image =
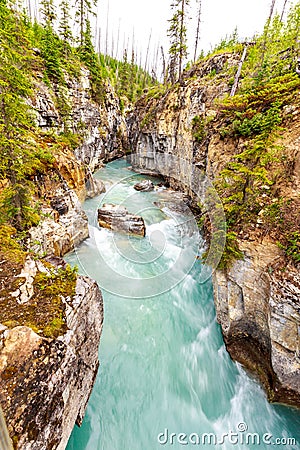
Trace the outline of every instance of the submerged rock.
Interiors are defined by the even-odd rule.
[[[135,184],[134,187],[135,190],[140,191],[148,192],[154,190],[154,184],[150,181],[152,180],[142,180],[144,181]]]
[[[0,327],[0,399],[10,435],[14,443],[14,448],[20,450],[40,450],[51,449],[64,450],[75,423],[81,424],[87,403],[94,383],[98,368],[98,350],[103,320],[103,305],[101,292],[95,282],[85,277],[78,277],[75,297],[65,297],[65,311],[67,331],[57,338],[46,338],[36,333],[30,328],[26,326],[18,326],[11,329]]]
[[[104,204],[102,208],[98,209],[98,222],[100,227],[111,229],[111,230],[136,235],[144,237],[146,230],[144,221],[142,217],[131,214],[128,211],[125,207],[118,205],[108,204]]]

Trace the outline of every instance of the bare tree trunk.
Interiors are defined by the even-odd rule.
[[[158,61],[159,49],[159,44],[157,44],[156,52],[155,52],[153,60],[153,72],[155,75],[155,76],[156,81],[158,77],[157,76]]]
[[[272,3],[270,8],[270,12],[268,20],[268,26],[270,23],[273,15],[274,9],[274,8],[276,0],[272,0]]]
[[[162,67],[163,80],[164,85],[166,82],[166,64],[164,52],[163,46],[161,46],[162,63],[163,69]]]
[[[31,22],[33,20],[32,11],[31,0],[28,0],[28,14],[30,18]]]
[[[80,43],[81,47],[83,45],[84,35],[84,0],[80,0]]]
[[[115,47],[114,38],[114,33],[112,33],[111,49],[111,55],[113,58],[114,50],[114,45]]]
[[[120,18],[119,21],[118,27],[117,38],[116,47],[116,51],[115,55],[111,55],[117,59],[118,57],[119,44],[120,36]]]
[[[270,25],[274,10],[276,0],[272,0],[269,16],[265,27],[264,34],[264,39],[262,47],[261,64],[261,66],[263,66],[265,58],[266,47],[268,36],[269,27]]]
[[[109,2],[108,0],[107,6],[107,10],[106,27],[106,32],[105,49],[105,53],[107,56],[108,52],[108,31],[109,15]]]
[[[195,64],[196,60],[198,46],[200,35],[201,14],[202,8],[202,0],[199,0],[199,7],[197,21],[197,25],[196,36],[194,54],[194,58],[193,60]]]
[[[101,50],[101,29],[99,26],[98,37],[97,47],[98,49],[98,53],[100,56]]]
[[[231,90],[230,96],[234,96],[236,92],[238,85],[239,80],[243,64],[244,61],[246,57],[248,44],[246,42],[241,59],[239,63],[238,69],[236,74],[235,77],[234,83]]]
[[[37,21],[39,21],[39,1],[37,0],[34,3],[34,19]]]
[[[287,0],[285,0],[283,6],[282,12],[281,15],[280,20],[282,23],[284,15],[287,2]]]
[[[149,37],[147,49],[146,54],[144,69],[143,86],[144,87],[145,87],[146,75],[148,63],[148,59],[149,53],[150,45],[152,34],[152,29],[151,29]]]
[[[179,61],[179,80],[181,80],[182,70],[183,53],[184,35],[184,25],[185,5],[185,0],[182,0],[181,7],[181,12],[180,31],[180,44]]]

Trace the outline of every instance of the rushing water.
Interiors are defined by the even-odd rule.
[[[216,321],[211,280],[201,283],[205,269],[196,257],[202,244],[194,221],[186,214],[156,207],[153,202],[160,202],[165,195],[164,191],[136,192],[132,185],[144,178],[130,171],[123,159],[109,164],[95,175],[106,183],[109,192],[94,199],[86,201],[84,207],[89,217],[91,235],[67,260],[72,264],[78,264],[80,273],[87,274],[98,281],[103,290],[105,319],[99,352],[100,368],[81,428],[75,427],[66,450],[153,450],[164,448],[268,449],[300,449],[300,415],[298,411],[278,405],[270,405],[259,385],[231,360],[226,351],[219,326]],[[141,212],[147,225],[147,236],[143,239],[131,238],[97,227],[95,213],[101,203],[124,203],[131,212]],[[288,438],[295,438],[298,442],[286,444]],[[205,437],[203,433],[213,433]]]

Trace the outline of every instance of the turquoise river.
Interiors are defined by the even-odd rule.
[[[269,404],[261,387],[240,366],[231,360],[224,345],[220,328],[216,320],[211,279],[208,270],[197,257],[203,249],[203,243],[196,224],[190,214],[170,205],[170,193],[159,187],[151,192],[138,192],[133,189],[135,183],[146,178],[133,172],[123,159],[108,164],[94,175],[106,184],[107,193],[85,202],[84,207],[90,222],[90,237],[65,259],[72,265],[77,265],[80,273],[88,275],[97,281],[102,290],[104,299],[104,324],[99,351],[100,367],[82,427],[75,426],[66,450],[146,450],[195,448],[216,449],[300,449],[300,412],[280,405]],[[96,217],[97,209],[103,203],[124,204],[130,212],[141,214],[146,221],[146,238],[134,238],[98,228]]]

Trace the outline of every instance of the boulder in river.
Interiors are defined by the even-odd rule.
[[[152,180],[144,180],[140,182],[135,184],[134,187],[135,190],[140,191],[148,192],[153,190],[154,188],[154,184],[150,181]]]
[[[131,214],[128,211],[125,207],[118,205],[108,204],[104,204],[102,208],[98,209],[98,222],[100,227],[111,229],[111,230],[136,235],[144,237],[146,229],[144,221],[142,217]]]

